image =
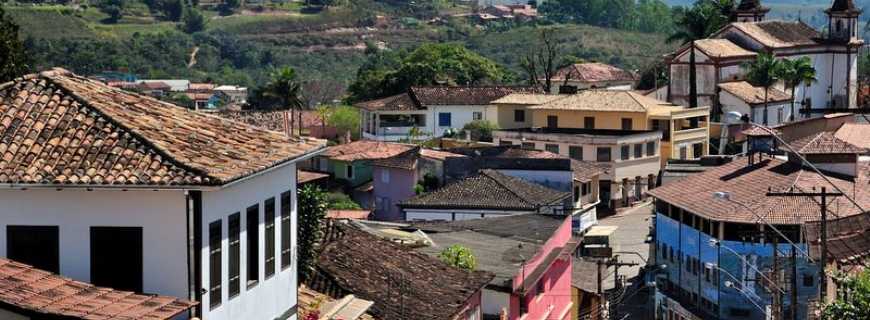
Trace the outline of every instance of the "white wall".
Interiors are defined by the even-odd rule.
[[[443,136],[445,130],[452,128],[455,129],[461,129],[468,123],[473,122],[473,112],[480,112],[483,119],[497,124],[497,118],[487,118],[493,116],[494,112],[486,112],[488,111],[486,106],[427,106],[429,112],[427,125],[430,131],[437,137]],[[439,126],[439,113],[451,113],[451,126]]]
[[[81,189],[66,189],[58,191],[51,189],[8,190],[0,190],[0,256],[7,256],[7,225],[42,225],[59,227],[60,274],[81,281],[90,282],[90,226],[143,227],[143,292],[188,298],[186,195],[181,191],[88,191]]]
[[[506,293],[495,291],[490,289],[484,288],[482,291],[482,310],[483,314],[488,315],[499,315],[502,309],[510,311],[510,295]]]
[[[721,106],[724,113],[735,111],[741,114],[747,114],[752,113],[752,119],[754,123],[763,124],[764,106],[762,105],[751,107],[745,102],[731,94],[723,90],[719,96]],[[779,110],[782,110],[782,118],[783,122],[788,122],[791,111],[791,102],[785,102],[769,103],[767,111],[768,115],[768,125],[773,126],[780,124],[778,117]],[[802,119],[796,114],[799,113],[800,105],[796,103],[795,108],[795,120]]]
[[[280,216],[280,194],[291,189],[293,202],[296,203],[296,164],[290,164],[218,191],[203,192],[202,203],[202,232],[203,246],[201,250],[202,260],[202,283],[205,288],[210,288],[208,224],[221,218],[223,239],[222,246],[222,304],[212,311],[209,304],[211,291],[202,296],[203,318],[208,320],[219,319],[273,319],[279,316],[297,303],[296,289],[297,283],[295,254],[290,268],[282,270],[280,264],[280,235],[281,231]],[[229,301],[228,295],[229,283],[228,216],[240,211],[241,225],[241,261],[240,265],[241,287],[240,294]],[[251,289],[247,289],[247,241],[246,208],[258,203],[260,207],[259,244],[259,283]],[[263,214],[265,200],[274,196],[276,205],[275,228],[276,239],[275,244],[276,274],[269,279],[265,278],[265,264],[263,260],[265,245],[265,232]],[[295,204],[292,208],[292,248],[295,253],[297,218]]]

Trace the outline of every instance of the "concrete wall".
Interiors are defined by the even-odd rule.
[[[203,246],[201,250],[203,272],[202,273],[202,285],[208,289],[210,281],[208,227],[210,223],[218,220],[222,220],[222,286],[222,304],[214,309],[209,305],[210,297],[215,292],[206,292],[202,297],[203,319],[275,319],[297,304],[296,233],[297,220],[296,201],[296,164],[289,164],[264,174],[217,191],[203,192],[202,199],[202,232]],[[239,295],[233,298],[229,298],[229,263],[228,216],[240,211],[241,224],[240,245],[241,256],[240,263],[241,290]],[[280,238],[281,230],[280,216],[281,200],[280,194],[289,190],[292,194],[291,215],[292,236],[291,246],[293,254],[291,266],[283,270],[280,264],[281,254]],[[265,278],[265,263],[264,259],[265,239],[264,202],[270,198],[274,198],[276,207],[275,222],[275,267],[276,273],[269,278]],[[259,228],[258,266],[259,282],[254,287],[247,288],[247,257],[248,251],[247,232],[252,228]],[[259,226],[247,226],[246,208],[259,203]]]
[[[763,124],[764,110],[764,106],[760,105],[751,107],[745,102],[733,95],[725,91],[721,91],[719,97],[721,106],[724,113],[733,112],[738,112],[741,114],[750,115],[752,122]],[[791,102],[777,102],[768,104],[768,125],[773,126],[787,122],[791,113]],[[796,104],[795,109],[796,114],[795,119],[801,119],[798,115],[800,104]],[[782,112],[782,120],[779,115],[780,109]]]
[[[763,270],[772,268],[773,245],[749,242],[729,241],[721,241],[723,248],[710,245],[711,236],[658,212],[656,216],[656,248],[661,248],[662,244],[667,245],[674,254],[675,258],[672,262],[667,254],[661,250],[655,250],[656,265],[666,264],[664,277],[685,290],[699,295],[718,305],[720,314],[723,318],[734,319],[761,319],[765,316],[746,299],[750,296],[762,306],[769,305],[772,298],[762,286],[762,280],[754,270]],[[817,277],[811,286],[803,286],[803,275],[815,276],[818,267],[804,259],[798,258],[798,300],[800,304],[799,319],[806,319],[806,302],[818,292]],[[697,275],[685,267],[688,263],[686,257],[698,259],[701,266]],[[703,270],[708,263],[725,271],[714,270],[708,282]],[[730,313],[732,309],[748,310],[750,314],[746,317],[735,316]],[[727,280],[744,289],[742,293],[724,285]],[[782,244],[777,248],[786,255],[791,249],[790,244]],[[784,297],[786,305],[790,304],[790,293]],[[806,245],[800,244],[801,250],[806,250]]]
[[[482,120],[487,120],[495,123],[498,120],[487,118],[492,116],[492,112],[487,112],[487,106],[427,106],[429,114],[427,117],[429,130],[428,131],[433,132],[434,136],[443,136],[445,131],[448,129],[461,129],[468,123],[473,122],[473,114],[478,111],[481,114]],[[439,126],[439,113],[451,113],[451,126]]]
[[[494,210],[457,209],[408,209],[404,209],[404,214],[407,221],[451,221],[468,220],[495,217],[501,217],[509,215],[535,213],[532,211],[516,211]]]
[[[0,256],[7,256],[7,225],[59,226],[59,244],[60,274],[79,281],[90,282],[90,228],[97,226],[126,227],[141,227],[143,234],[143,292],[189,298],[187,259],[187,218],[186,197],[183,191],[152,191],[148,190],[124,191],[65,189],[58,191],[51,189],[8,190],[0,190]]]
[[[646,113],[638,112],[606,112],[555,110],[531,110],[533,114],[533,127],[547,127],[547,120],[548,116],[558,116],[558,127],[563,128],[584,128],[584,117],[595,117],[595,129],[622,129],[622,118],[628,118],[632,119],[632,130],[647,130],[648,125]]]
[[[525,105],[497,105],[497,117],[495,121],[501,129],[529,128],[533,126],[533,110],[527,110]],[[515,121],[515,110],[524,110],[525,114],[524,121],[520,122]]]
[[[533,289],[529,290],[530,294],[522,297],[516,296],[512,298],[510,320],[516,320],[523,316],[519,311],[519,304],[521,299],[529,307],[525,319],[562,319],[561,314],[570,314],[570,309],[572,305],[571,292],[573,258],[569,257],[565,258],[559,258],[549,266],[539,281],[542,285],[537,285],[544,290],[539,292]],[[525,265],[524,270],[535,270],[553,250],[561,250],[572,238],[571,219],[569,216],[551,237]],[[518,290],[525,279],[526,274],[518,271],[513,280],[514,292]]]
[[[373,180],[375,203],[374,220],[388,221],[405,220],[404,214],[397,204],[415,196],[414,188],[418,180],[416,170],[408,170],[393,168],[375,166],[373,169]]]
[[[372,180],[372,167],[369,161],[365,161],[365,160],[350,162],[330,160],[329,162],[331,168],[329,172],[333,173],[335,179],[339,179],[346,180],[350,186],[355,187]],[[352,177],[348,177],[347,172],[347,166],[353,166]]]

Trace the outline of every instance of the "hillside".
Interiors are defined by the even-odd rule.
[[[126,70],[148,78],[182,77],[198,81],[217,81],[256,87],[265,83],[274,66],[290,65],[298,70],[303,79],[320,81],[331,87],[346,87],[365,58],[365,49],[373,47],[395,49],[414,47],[425,42],[453,42],[462,44],[506,66],[521,80],[520,59],[532,49],[538,34],[534,27],[514,27],[497,30],[481,30],[458,18],[447,18],[426,23],[419,12],[408,12],[373,2],[363,7],[361,0],[347,8],[330,8],[321,12],[304,12],[299,6],[244,9],[231,16],[221,16],[215,11],[203,11],[208,20],[206,30],[192,35],[181,32],[175,22],[165,21],[148,14],[147,8],[126,14],[115,24],[104,23],[109,16],[94,7],[77,8],[55,5],[30,5],[4,6],[13,20],[21,26],[21,32],[39,69],[62,66],[82,74],[95,74],[109,70]],[[579,25],[555,25],[566,55],[578,59],[611,63],[631,69],[641,69],[661,59],[661,55],[674,47],[664,43],[664,36]],[[464,7],[451,5],[440,8],[436,16],[468,10]],[[196,50],[195,64],[188,69],[191,55]],[[382,21],[374,21],[376,16],[385,16]]]

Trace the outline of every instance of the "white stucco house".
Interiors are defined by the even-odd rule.
[[[296,165],[326,147],[322,140],[296,138],[179,107],[144,96],[112,88],[59,68],[0,84],[0,250],[1,256],[73,279],[115,289],[180,297],[200,303],[182,318],[221,319],[296,319],[297,302],[296,239]]]
[[[745,69],[742,65],[755,59],[759,52],[769,52],[779,59],[796,59],[808,57],[816,71],[816,81],[808,85],[797,85],[793,96],[796,103],[794,121],[826,113],[857,107],[857,57],[864,42],[859,36],[858,18],[861,12],[852,0],[834,0],[826,12],[828,19],[827,27],[820,32],[801,21],[766,20],[765,15],[769,10],[757,0],[742,0],[736,10],[737,21],[728,24],[709,38],[688,43],[667,57],[671,83],[664,89],[656,92],[667,97],[668,102],[689,106],[691,55],[694,51],[698,106],[711,106],[716,116],[725,105],[719,83],[745,80]],[[791,88],[785,88],[781,82],[775,86],[778,90],[789,92]]]
[[[766,94],[766,99],[767,103],[765,105],[765,88],[754,86],[745,81],[723,82],[718,85],[720,91],[719,98],[719,103],[723,113],[737,112],[742,115],[746,115],[752,123],[766,123],[771,126],[787,123],[792,115],[791,95],[776,88],[768,88]],[[796,114],[794,118],[799,118]]]
[[[363,138],[384,141],[396,141],[410,138],[411,128],[416,128],[420,135],[415,139],[440,137],[450,130],[458,131],[471,121],[480,120],[498,123],[498,109],[492,102],[512,93],[529,93],[537,91],[530,87],[518,87],[496,86],[476,87],[443,86],[439,87],[412,87],[406,92],[388,97],[354,104],[361,112],[361,128]]]

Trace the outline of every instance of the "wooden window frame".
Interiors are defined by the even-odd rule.
[[[228,269],[228,300],[231,300],[241,293],[241,265],[240,267],[241,259],[241,219],[240,212],[236,212],[228,217],[228,248],[229,254]]]
[[[210,223],[208,227],[209,237],[209,292],[209,305],[211,311],[222,305],[222,225],[222,220],[217,220]]]
[[[246,283],[248,289],[255,287],[259,282],[260,278],[259,273],[259,222],[260,224],[259,209],[259,203],[246,208],[246,236],[247,242],[246,246],[247,250],[247,258],[246,262],[247,272]]]
[[[264,222],[265,228],[264,232],[265,240],[264,247],[265,278],[268,279],[272,277],[276,272],[275,263],[276,265],[275,248],[276,242],[275,235],[276,237],[275,226],[275,210],[276,202],[274,197],[273,197],[266,200],[264,204],[265,205],[264,212]]]
[[[281,269],[284,270],[288,268],[292,265],[292,214],[292,191],[285,191],[280,196],[280,201],[281,209],[280,207],[281,223]]]

